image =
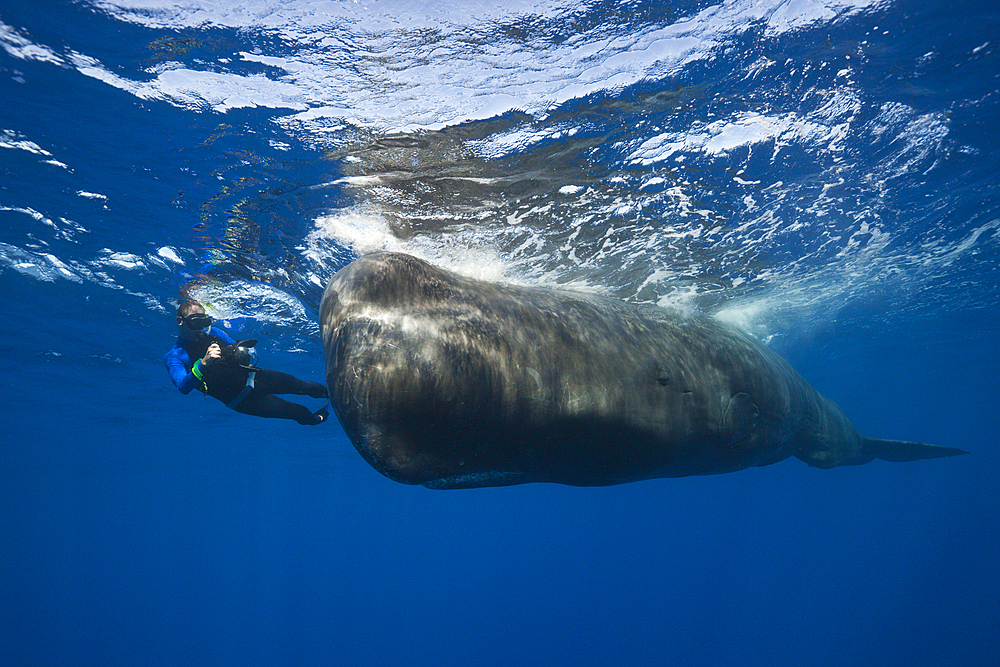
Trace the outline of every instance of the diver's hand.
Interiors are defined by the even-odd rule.
[[[221,347],[216,343],[212,343],[207,350],[205,355],[202,360],[202,365],[207,366],[211,364],[213,360],[221,358]]]

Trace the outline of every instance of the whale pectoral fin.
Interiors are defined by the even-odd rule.
[[[731,397],[721,424],[723,431],[730,436],[729,442],[738,442],[751,434],[756,427],[760,414],[759,410],[748,393],[738,393]]]
[[[904,462],[932,458],[937,458],[968,454],[968,451],[956,448],[932,445],[922,443],[871,438],[864,438],[862,448],[865,455],[865,460],[859,462],[866,462],[876,458],[887,461],[896,462]],[[846,462],[842,465],[850,465],[852,462]]]
[[[432,489],[467,489],[491,486],[507,486],[521,484],[532,480],[526,474],[513,472],[484,472],[464,475],[458,475],[424,482],[423,486]]]

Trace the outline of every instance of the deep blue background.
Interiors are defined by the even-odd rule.
[[[729,475],[662,480],[592,490],[546,485],[442,492],[392,483],[364,464],[336,423],[314,428],[242,417],[198,396],[181,396],[169,383],[160,358],[173,342],[173,313],[146,305],[143,293],[166,304],[190,276],[155,268],[110,287],[100,281],[36,280],[6,265],[0,266],[0,658],[3,665],[555,664],[560,665],[992,665],[1000,647],[1000,493],[1000,419],[997,415],[1000,317],[994,283],[956,280],[949,289],[970,309],[930,301],[893,314],[892,302],[862,305],[832,321],[794,323],[771,343],[819,390],[837,402],[864,434],[967,448],[971,456],[817,471],[795,460]],[[271,174],[305,182],[324,182],[336,168],[305,148],[267,155],[262,138],[275,134],[271,110],[237,110],[222,118],[137,99],[71,70],[0,54],[0,130],[17,130],[71,167],[48,166],[21,150],[0,150],[0,206],[34,208],[54,220],[65,214],[91,231],[66,241],[16,211],[0,210],[1,243],[38,248],[67,262],[86,263],[104,248],[145,256],[163,245],[206,252],[229,205],[214,177]],[[0,7],[5,24],[30,27],[35,41],[81,48],[153,38],[140,30],[59,2],[43,22],[29,2]],[[297,376],[321,380],[323,364],[319,340],[305,336],[304,351],[289,353],[280,342],[303,332],[267,331],[267,358]],[[307,231],[312,215],[338,203],[336,192],[276,194],[290,247]],[[956,214],[995,206],[994,180],[957,194],[948,204]],[[953,130],[964,141],[996,146],[994,126],[970,118]],[[229,134],[205,144],[223,126],[257,128],[260,137]],[[996,157],[983,150],[974,173],[996,174]],[[276,161],[247,167],[238,157],[249,148]],[[79,197],[80,190],[105,194],[108,202]],[[314,311],[319,291],[299,294]],[[958,176],[941,170],[942,189]]]
[[[2,657],[5,664],[400,664],[535,664],[660,664],[677,661],[711,664],[992,664],[998,613],[995,379],[972,369],[998,367],[995,347],[951,344],[955,322],[931,322],[919,331],[888,331],[877,340],[830,330],[787,356],[823,393],[835,397],[864,432],[968,447],[974,454],[956,459],[816,471],[795,460],[730,475],[653,481],[595,490],[545,485],[447,492],[393,484],[366,466],[335,424],[313,429],[240,417],[198,397],[182,397],[168,384],[157,354],[169,343],[170,317],[159,317],[159,331],[144,331],[106,307],[87,307],[81,287],[30,283],[8,271],[0,279],[15,318],[4,318],[2,502]],[[288,370],[305,377],[318,375],[316,358],[290,356]],[[120,358],[94,356],[93,349],[116,350]]]

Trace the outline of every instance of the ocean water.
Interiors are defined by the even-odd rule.
[[[0,5],[0,288],[7,304],[0,319],[0,665],[993,665],[1000,647],[1000,410],[1000,289],[1000,14],[993,3],[841,0],[618,1],[223,0],[4,0]],[[172,312],[181,293],[195,295],[238,336],[260,338],[261,364],[320,381],[324,374],[317,315],[323,287],[336,270],[378,248],[409,252],[474,277],[605,293],[626,301],[707,312],[746,330],[780,353],[869,435],[965,448],[960,458],[818,470],[794,460],[726,475],[657,480],[600,489],[544,485],[438,492],[391,482],[364,464],[336,422],[313,428],[243,416],[172,387],[160,359],[176,338]]]

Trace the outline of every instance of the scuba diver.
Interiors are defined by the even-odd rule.
[[[164,363],[175,386],[185,395],[196,388],[208,396],[212,396],[238,412],[262,417],[292,419],[303,425],[319,425],[329,418],[327,406],[314,413],[304,406],[278,397],[273,394],[288,394],[305,395],[314,398],[328,398],[327,387],[321,383],[304,381],[285,373],[256,367],[256,340],[235,342],[223,329],[212,326],[213,318],[207,315],[202,305],[195,301],[185,301],[177,308],[178,339],[175,345],[164,357]]]

